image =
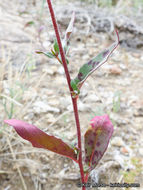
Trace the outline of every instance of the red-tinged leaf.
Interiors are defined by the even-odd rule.
[[[14,128],[19,135],[23,138],[31,142],[34,147],[47,149],[51,151],[62,155],[70,158],[76,162],[78,162],[77,159],[77,154],[73,148],[72,148],[67,144],[60,139],[58,138],[47,134],[35,126],[19,120],[13,119],[9,119],[11,120],[5,120],[4,122],[14,127]]]
[[[86,172],[89,172],[95,168],[99,161],[102,157],[108,146],[110,138],[111,138],[113,131],[113,126],[107,114],[102,116],[98,116],[94,117],[91,121],[90,126],[86,132],[84,136],[85,150],[85,163],[87,164],[88,168],[87,170],[86,168]]]
[[[28,27],[35,24],[34,21],[30,21],[26,23],[24,27]]]

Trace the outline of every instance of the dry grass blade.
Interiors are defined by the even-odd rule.
[[[23,177],[20,169],[18,165],[17,167],[16,165],[18,173],[20,177],[24,190],[28,190],[24,179]],[[7,138],[7,142],[9,146],[11,152],[14,160],[16,160],[16,158],[15,154],[11,145],[11,143],[9,139],[10,138]]]
[[[2,94],[0,94],[0,96],[5,98],[11,102],[12,102],[19,106],[22,106],[22,104],[10,97],[6,95]]]

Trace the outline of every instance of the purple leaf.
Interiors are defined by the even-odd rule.
[[[102,157],[108,146],[110,138],[111,138],[113,131],[113,126],[107,114],[102,116],[98,116],[94,117],[91,121],[90,126],[86,132],[84,136],[85,150],[85,162],[88,166],[87,172],[88,172],[94,169]]]
[[[32,143],[32,144],[34,147],[47,149],[51,151],[62,155],[70,158],[76,162],[78,162],[77,159],[77,154],[73,148],[72,148],[67,144],[60,139],[58,138],[47,134],[35,126],[19,120],[13,119],[9,119],[11,120],[5,120],[4,122],[14,127],[14,128],[19,135],[26,140],[27,140]]]

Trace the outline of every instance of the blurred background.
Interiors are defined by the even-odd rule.
[[[78,168],[71,160],[42,149],[33,148],[31,144],[18,136],[12,128],[4,124],[2,120],[13,118],[23,120],[33,124],[44,130],[50,134],[57,134],[74,143],[76,138],[76,131],[71,102],[63,68],[57,61],[35,53],[38,50],[50,50],[55,39],[55,35],[51,21],[48,8],[45,0],[14,0],[10,1],[6,0],[0,2],[0,114],[0,190],[75,190],[79,189],[76,185],[80,178]],[[69,55],[68,54],[69,63],[68,67],[72,78],[76,76],[80,67],[105,48],[115,41],[114,28],[118,30],[120,38],[120,44],[109,60],[90,77],[82,88],[79,100],[79,109],[82,132],[83,136],[91,119],[95,116],[107,113],[110,117],[114,125],[114,133],[109,146],[104,156],[90,177],[89,182],[108,183],[140,183],[140,188],[130,188],[133,190],[138,190],[143,188],[143,92],[143,4],[143,0],[73,0],[69,1],[65,0],[52,0],[61,35],[63,37],[71,17],[73,11],[75,11],[76,19],[73,33],[71,37]],[[99,188],[107,190],[111,188]],[[118,188],[112,188],[114,190]]]

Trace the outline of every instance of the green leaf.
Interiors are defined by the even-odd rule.
[[[34,21],[30,21],[26,23],[25,26],[26,27],[30,26],[35,24]]]
[[[37,51],[35,52],[38,54],[43,54],[50,58],[54,58],[56,56],[54,55],[50,52]]]
[[[97,69],[106,62],[112,53],[117,47],[119,43],[119,38],[118,33],[116,30],[116,35],[117,37],[116,42],[115,42],[110,46],[105,49],[101,52],[95,57],[93,58],[88,62],[83,65],[79,70],[78,74],[74,80],[73,80],[77,87],[80,89],[82,85],[89,76]]]
[[[56,39],[54,42],[54,50],[56,54],[59,54],[59,47]]]

